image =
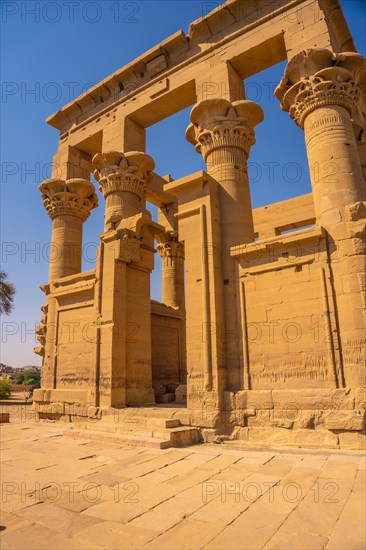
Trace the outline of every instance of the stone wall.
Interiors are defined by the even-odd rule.
[[[35,351],[43,356],[42,389],[35,392],[36,407],[60,402],[64,412],[70,402],[91,404],[86,415],[132,405],[153,404],[155,385],[181,383],[187,370],[187,405],[192,423],[219,436],[232,437],[238,434],[262,438],[285,440],[284,429],[294,444],[305,430],[338,446],[341,433],[363,432],[365,425],[363,390],[365,386],[365,198],[364,193],[366,116],[365,59],[357,53],[338,1],[299,0],[257,1],[255,10],[248,10],[247,0],[229,0],[191,24],[188,33],[177,32],[49,117],[48,122],[60,131],[60,142],[54,165],[58,179],[45,180],[40,187],[45,207],[52,221],[52,249],[44,315],[37,332],[40,345]],[[256,141],[255,130],[265,117],[260,104],[246,99],[245,79],[284,60],[289,63],[274,93],[283,109],[303,131],[313,193],[252,210],[247,162]],[[186,136],[206,165],[206,169],[175,180],[154,173],[155,162],[146,152],[146,128],[192,105]],[[81,274],[82,225],[98,202],[89,178],[92,169],[105,199],[105,221],[95,271]],[[150,301],[150,278],[156,250],[162,257],[162,305]],[[298,406],[304,416],[287,418],[289,403]],[[158,224],[146,208],[146,200],[158,207]],[[64,325],[73,332],[71,339],[59,330]]]
[[[186,381],[185,341],[184,337],[185,327],[185,320],[181,313],[168,306],[152,301],[152,313],[151,317],[152,337],[152,373],[154,386],[172,384],[184,384]]]

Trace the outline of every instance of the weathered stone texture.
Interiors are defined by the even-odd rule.
[[[366,64],[356,51],[338,1],[256,2],[257,10],[249,15],[246,0],[231,0],[191,24],[188,36],[180,31],[106,79],[47,119],[60,133],[60,144],[55,160],[61,179],[47,180],[40,185],[44,204],[53,224],[49,283],[43,286],[46,302],[37,335],[40,345],[34,350],[43,357],[42,389],[35,393],[36,409],[41,416],[53,407],[55,418],[96,417],[126,406],[187,402],[190,423],[203,429],[205,438],[245,437],[248,441],[312,445],[349,446],[365,431],[365,210]],[[285,59],[289,62],[275,92],[281,106],[303,131],[313,193],[252,209],[247,163],[256,141],[255,128],[265,117],[259,104],[245,99],[245,79]],[[145,151],[145,128],[191,105],[192,109],[186,136],[208,168],[177,180],[154,173],[155,162]],[[81,274],[82,225],[98,202],[89,176],[92,170],[105,200],[105,222],[94,270]],[[156,251],[162,258],[162,304],[150,300],[150,279]],[[146,208],[147,201],[158,207],[158,224]]]

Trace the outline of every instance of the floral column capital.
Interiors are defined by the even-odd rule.
[[[298,126],[303,128],[306,117],[312,112],[318,108],[330,105],[337,105],[345,108],[353,118],[359,107],[365,111],[366,99],[366,60],[361,55],[354,53],[334,53],[329,50],[320,48],[301,51],[291,59],[286,68],[284,77],[275,91],[275,96],[279,99],[282,109],[288,112]]]
[[[184,260],[184,247],[183,243],[179,241],[175,232],[167,232],[162,234],[157,237],[158,238],[157,251],[161,257],[164,263],[169,264],[176,260]]]
[[[95,179],[99,182],[99,187],[105,198],[112,193],[120,191],[137,195],[142,199],[146,197],[146,189],[152,177],[152,172],[155,166],[153,159],[147,154],[140,152],[131,152],[125,153],[113,151],[109,152],[96,154],[92,159]]]
[[[263,120],[264,116],[261,107],[254,102],[247,100],[243,100],[232,102],[225,99],[209,99],[200,102],[194,106],[191,112],[191,123],[188,127],[186,133],[187,140],[195,146],[197,152],[202,154],[205,162],[210,154],[219,149],[230,148],[238,149],[244,152],[247,159],[251,146],[255,143],[254,130],[254,126]]]
[[[72,216],[80,218],[84,223],[89,216],[92,209],[98,207],[98,200],[96,195],[94,186],[90,181],[78,178],[66,180],[50,179],[46,180],[39,186],[42,196],[44,205],[52,221],[59,216]]]

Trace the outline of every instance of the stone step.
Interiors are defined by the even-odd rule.
[[[173,443],[168,439],[166,440],[146,437],[130,436],[114,432],[116,433],[96,431],[88,429],[70,429],[62,431],[64,436],[75,439],[86,439],[92,441],[111,443],[122,445],[147,447],[151,448],[164,449],[171,447]]]
[[[108,422],[123,422],[128,419],[128,423],[132,423],[132,421],[138,425],[155,425],[159,427],[174,428],[179,421],[178,425],[189,426],[191,425],[191,413],[187,408],[180,405],[175,405],[175,403],[169,403],[167,404],[124,407],[119,409],[111,409],[103,411],[103,415],[102,418]],[[174,422],[164,425],[162,424],[171,420]],[[159,420],[163,420],[163,423],[159,424]]]
[[[188,445],[192,445],[201,442],[201,438],[200,429],[193,427],[183,426],[181,427],[170,430],[170,440],[173,447],[178,447]]]
[[[131,412],[123,414],[119,414],[119,410],[115,415],[107,415],[102,417],[102,421],[110,424],[131,426],[132,428],[137,427],[143,427],[148,425],[160,428],[173,428],[181,426],[180,419],[170,419],[155,417],[150,417],[146,415],[139,415],[135,414],[134,409],[131,409]]]
[[[127,434],[129,433],[141,437],[164,439],[170,439],[172,446],[177,447],[194,444],[200,442],[200,433],[198,429],[193,427],[180,426],[175,428],[161,429],[149,426],[142,430],[138,430],[134,431],[125,429],[118,426],[115,433]]]
[[[126,416],[131,420],[137,418],[141,418],[148,419],[149,423],[152,418],[158,418],[166,420],[178,420],[183,425],[190,425],[190,412],[186,407],[171,403],[167,404],[162,404],[158,406],[134,406],[117,409],[110,409],[106,411],[103,411],[103,419],[118,418],[121,422]]]
[[[200,442],[200,433],[198,429],[193,427],[182,426],[171,428],[161,428],[154,426],[142,426],[123,425],[116,423],[112,423],[101,420],[93,423],[75,423],[70,427],[70,431],[90,431],[96,433],[117,435],[123,437],[133,440],[135,439],[139,440],[146,439],[146,440],[155,439],[165,441],[170,441],[171,446],[177,447],[194,444]]]
[[[118,424],[101,421],[97,422],[90,423],[80,422],[74,422],[70,429],[78,429],[91,430],[96,432],[117,433],[123,435],[143,437],[154,437],[154,434],[159,434],[164,432],[165,428],[159,428],[152,426],[138,426]],[[170,431],[169,428],[164,435]],[[161,436],[157,435],[155,436],[158,438]]]

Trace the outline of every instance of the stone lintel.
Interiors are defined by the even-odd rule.
[[[98,112],[104,111],[106,105],[111,106],[125,101],[130,97],[146,88],[150,88],[174,72],[203,58],[211,56],[213,52],[227,48],[234,42],[250,31],[255,31],[260,25],[279,23],[288,12],[298,13],[300,0],[281,0],[275,3],[261,1],[257,3],[255,13],[249,9],[248,18],[244,17],[248,9],[247,0],[233,0],[222,4],[202,17],[191,23],[188,35],[180,30],[100,82],[49,117],[46,122],[60,130],[87,112],[90,108],[94,109],[100,105]],[[337,39],[341,41],[340,48],[346,43],[348,51],[356,51],[341,9],[334,15],[335,4],[339,2],[329,2],[319,7],[326,17],[328,33],[334,33],[342,27],[342,35]],[[282,32],[287,29],[285,23]],[[294,25],[291,21],[287,26]],[[314,8],[318,7],[316,2]]]
[[[94,288],[95,283],[96,279],[95,270],[91,270],[86,272],[80,273],[73,275],[60,278],[52,282],[49,286],[49,290],[47,294],[52,295],[52,297],[57,297],[65,295],[74,294],[85,292]]]
[[[310,228],[298,230],[285,235],[274,236],[264,240],[257,241],[247,244],[235,246],[230,249],[230,254],[232,257],[239,258],[249,255],[253,253],[258,253],[258,251],[266,250],[269,246],[280,245],[286,245],[291,243],[295,243],[321,239],[325,234],[324,228],[316,225],[316,226]]]
[[[202,195],[202,191],[205,184],[208,184],[208,189],[213,188],[217,189],[217,181],[206,172],[202,170],[178,179],[168,183],[163,187],[166,192],[174,194],[178,199],[185,197],[189,191],[190,192],[194,190],[200,190]],[[180,213],[177,215],[178,219],[181,215]],[[204,194],[209,194],[208,191]]]
[[[183,314],[181,309],[177,309],[160,302],[154,301],[156,300],[151,300],[151,313],[154,315],[165,317],[170,317],[178,319],[184,319],[184,314]]]
[[[155,206],[162,207],[169,204],[176,202],[176,197],[170,193],[166,191],[165,186],[167,182],[164,178],[157,174],[158,173],[152,172],[152,179],[148,186],[146,190],[146,197],[147,201],[155,205]]]

